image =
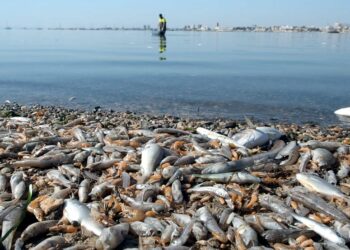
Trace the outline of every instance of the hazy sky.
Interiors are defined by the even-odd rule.
[[[0,26],[10,25],[15,27],[28,26],[54,27],[59,26],[65,27],[70,26],[124,26],[129,27],[147,25],[155,26],[157,22],[157,15],[162,12],[167,19],[170,27],[182,27],[187,24],[200,24],[213,26],[218,22],[223,26],[233,26],[257,24],[262,25],[304,25],[323,25],[332,24],[337,21],[346,23],[350,23],[350,0],[171,0],[89,0],[2,0],[0,7]]]

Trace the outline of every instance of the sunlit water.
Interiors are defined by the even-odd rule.
[[[118,111],[125,110],[150,113],[212,118],[216,117],[235,118],[241,119],[245,115],[267,121],[274,119],[284,121],[302,123],[310,121],[323,124],[333,124],[339,122],[333,111],[339,108],[350,106],[350,34],[302,33],[246,33],[168,32],[165,41],[144,31],[63,31],[1,30],[0,35],[0,102],[8,100],[26,104],[38,103],[43,104],[90,108],[96,106],[113,109]],[[77,97],[72,102],[68,99],[72,97]]]

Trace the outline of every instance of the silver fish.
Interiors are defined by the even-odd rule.
[[[181,189],[181,182],[179,180],[175,180],[172,185],[172,194],[174,201],[175,204],[180,204],[182,203],[184,198],[183,199],[183,195]]]
[[[221,183],[229,183],[233,182],[234,183],[243,184],[260,183],[261,179],[250,174],[246,172],[233,172],[229,173],[209,174],[192,174],[193,177],[200,178],[204,180],[210,180]]]
[[[199,219],[204,225],[211,233],[215,238],[224,243],[228,242],[227,241],[227,238],[225,234],[219,226],[214,218],[206,206],[199,208],[196,213],[196,215]]]
[[[233,209],[234,207],[233,203],[229,194],[224,188],[215,186],[196,186],[187,190],[188,193],[194,192],[203,193],[208,193],[216,195],[220,197],[224,198],[228,206]]]
[[[163,211],[165,208],[166,207],[162,204],[153,203],[149,202],[137,201],[134,199],[125,195],[120,194],[120,197],[133,208],[139,209],[143,211],[148,211],[153,210],[157,212]]]
[[[232,225],[235,230],[240,236],[244,243],[246,247],[250,247],[257,246],[258,244],[257,234],[254,229],[245,222],[240,216],[236,215],[235,214],[233,221],[232,220]]]
[[[101,234],[100,236],[96,241],[96,249],[101,250],[109,250],[116,249],[124,240],[128,234],[129,230],[129,224],[126,223],[122,223],[108,228],[103,229]]]
[[[88,195],[90,191],[90,189],[91,181],[89,179],[85,179],[80,183],[78,191],[79,202],[84,203],[88,200]]]
[[[36,246],[30,249],[33,250],[38,250],[57,249],[61,249],[69,245],[66,241],[64,237],[60,236],[53,236],[51,237],[46,239],[41,242]]]
[[[332,154],[326,149],[321,148],[317,148],[317,149],[311,151],[312,156],[312,160],[317,163],[319,167],[329,167],[333,165],[336,161],[336,160]]]
[[[297,215],[293,213],[292,216],[297,220],[305,225],[312,230],[318,234],[322,237],[330,241],[339,245],[345,245],[345,240],[340,237],[330,228],[313,220]]]
[[[146,237],[153,236],[155,233],[155,229],[151,226],[146,223],[138,221],[134,222],[133,221],[130,225],[131,232],[139,236]]]
[[[47,173],[48,180],[49,178],[52,181],[54,181],[68,188],[74,186],[74,183],[68,180],[60,171],[56,170],[52,170]]]
[[[261,131],[254,129],[247,129],[245,130],[240,132],[234,135],[232,138],[236,143],[237,144],[250,149],[255,147],[264,145],[264,144],[268,143],[269,139],[269,136],[265,133]]]
[[[149,144],[147,144],[142,152],[141,159],[141,165],[140,165],[142,177],[141,182],[144,183],[152,174],[154,170],[159,164],[164,156],[164,152],[162,148],[157,144],[153,143]]]
[[[341,211],[337,209],[337,208],[323,200],[322,198],[314,194],[309,192],[303,191],[293,190],[293,189],[289,192],[289,196],[294,200],[300,203],[309,208],[329,216],[343,222],[350,223],[350,219]]]
[[[90,209],[84,204],[74,199],[67,199],[66,201],[65,199],[65,204],[63,212],[64,216],[68,219],[68,221],[72,224],[76,223],[79,224],[88,231],[89,231],[98,236],[100,236],[102,232],[103,228],[103,226],[98,223],[91,217],[90,213]]]
[[[302,173],[298,173],[297,175],[296,173],[296,179],[305,187],[310,191],[312,192],[316,192],[326,196],[333,197],[341,198],[343,199],[347,199],[347,197],[340,190],[323,179],[315,175],[311,174]]]

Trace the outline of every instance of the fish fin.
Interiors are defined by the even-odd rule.
[[[244,118],[249,128],[254,129],[256,127],[253,123],[251,119],[250,119],[246,116],[244,114]]]

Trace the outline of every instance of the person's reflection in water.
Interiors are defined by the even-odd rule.
[[[160,59],[161,61],[166,60],[165,51],[166,53],[166,39],[165,35],[160,35],[159,51],[160,55]]]

